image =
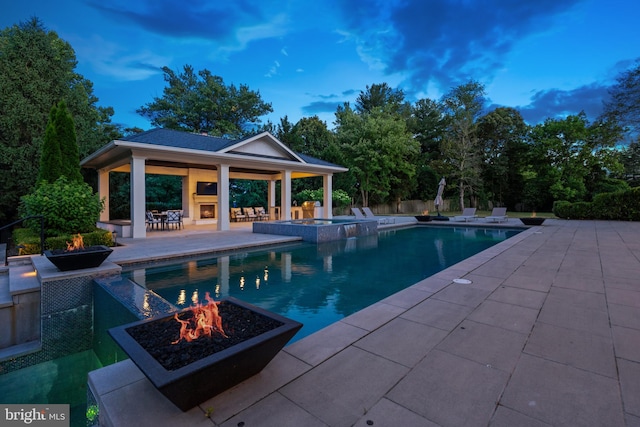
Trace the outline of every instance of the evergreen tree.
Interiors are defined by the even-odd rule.
[[[62,175],[64,175],[71,181],[82,182],[83,180],[80,170],[80,162],[74,122],[68,110],[64,101],[60,101],[58,105],[54,123],[56,131],[57,138],[60,148],[62,164]]]
[[[62,175],[62,157],[56,131],[55,120],[57,113],[57,106],[54,105],[51,109],[48,122],[45,130],[45,134],[42,147],[40,162],[40,167],[38,177],[38,182],[46,181],[51,183],[53,182]]]
[[[54,182],[61,176],[67,177],[69,181],[84,182],[80,170],[79,158],[74,123],[67,109],[64,101],[60,101],[56,106],[52,107],[46,129],[42,149],[38,181],[46,181],[50,183]]]

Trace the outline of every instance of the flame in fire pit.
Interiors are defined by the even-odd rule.
[[[73,236],[72,241],[72,243],[66,242],[67,246],[67,251],[79,250],[83,250],[84,249],[84,245],[83,238],[80,233],[76,235],[78,236]]]
[[[177,344],[183,339],[190,342],[203,336],[211,336],[214,332],[226,338],[228,338],[223,329],[222,324],[222,319],[219,315],[218,310],[218,303],[213,300],[207,291],[205,297],[208,304],[198,304],[191,308],[192,316],[190,320],[183,320],[178,317],[178,312],[174,317],[181,325],[179,338],[171,344]]]

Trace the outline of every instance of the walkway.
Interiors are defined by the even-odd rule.
[[[180,425],[233,427],[240,426],[401,426],[640,426],[640,223],[547,220],[543,226],[532,228],[285,348],[259,375],[183,414],[159,394],[129,360],[90,373],[90,382],[102,398],[101,421],[112,426],[167,426]],[[156,248],[174,245],[169,239],[161,239]],[[455,278],[467,278],[472,284],[455,284]]]

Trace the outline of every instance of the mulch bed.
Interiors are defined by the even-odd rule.
[[[182,340],[176,344],[170,344],[179,338],[180,323],[171,317],[145,323],[125,329],[138,343],[166,369],[172,371],[182,367],[276,328],[282,325],[282,323],[242,307],[226,301],[222,301],[217,308],[222,319],[222,325],[227,337],[215,333],[210,337],[204,336],[190,342]],[[179,313],[180,320],[187,320],[193,317],[190,309]]]

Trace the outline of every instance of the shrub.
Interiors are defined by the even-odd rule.
[[[97,230],[89,233],[81,233],[85,247],[101,245],[108,246],[113,246],[112,234],[109,230],[98,229]],[[77,234],[72,234],[68,235],[64,235],[46,238],[45,240],[45,244],[48,249],[65,249],[67,246],[67,242],[71,243],[73,238]]]
[[[40,238],[39,234],[28,228],[20,228],[13,231],[13,240],[19,249],[19,255],[39,254],[41,252],[40,245]],[[113,246],[113,241],[111,231],[100,229],[94,229],[94,231],[86,233],[81,233],[85,246],[93,246],[98,245]],[[73,238],[73,234],[50,237],[45,239],[45,249],[65,249],[67,246],[67,242],[71,242]]]
[[[572,203],[564,201],[556,201],[553,207],[553,211],[555,215],[561,218],[572,219],[592,219],[615,220],[640,221],[640,187],[636,187],[628,190],[597,194],[594,198],[593,202],[584,202]]]
[[[89,232],[93,231],[98,220],[100,213],[104,208],[104,202],[93,191],[89,185],[83,182],[71,182],[64,176],[59,178],[53,183],[41,182],[35,190],[30,194],[23,196],[20,210],[21,216],[42,215],[44,219],[45,236],[53,236]],[[39,233],[39,221],[29,220],[26,226]]]
[[[310,190],[306,189],[298,193],[294,198],[297,203],[301,204],[306,201],[323,201],[323,189]],[[344,207],[350,204],[351,200],[348,194],[343,190],[338,189],[332,192],[332,202],[333,206],[338,207]]]

